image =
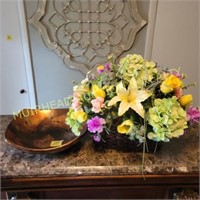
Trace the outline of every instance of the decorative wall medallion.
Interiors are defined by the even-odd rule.
[[[45,44],[49,49],[54,51],[63,61],[66,65],[73,69],[78,70],[85,74],[97,64],[106,62],[108,55],[112,54],[117,57],[125,51],[129,50],[132,46],[137,32],[147,23],[138,13],[136,0],[59,0],[39,0],[37,10],[29,20],[29,21],[39,32]]]

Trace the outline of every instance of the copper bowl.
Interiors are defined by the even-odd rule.
[[[8,126],[5,132],[5,141],[14,147],[23,151],[34,153],[57,153],[69,148],[79,141],[86,131],[86,127],[82,127],[81,133],[79,137],[75,136],[68,125],[65,124],[65,119],[68,109],[39,110],[37,109],[24,109],[14,116],[13,115],[13,119]]]

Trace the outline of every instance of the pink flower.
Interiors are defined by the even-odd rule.
[[[179,99],[182,95],[182,88],[178,87],[180,88],[175,88],[174,90],[175,96]]]
[[[74,110],[76,111],[81,108],[81,101],[80,103],[79,99],[74,97],[72,101],[72,105],[71,105]]]
[[[200,113],[199,109],[191,106],[188,110],[187,113],[187,121],[191,122],[192,123],[199,122],[200,118]]]
[[[177,71],[173,71],[173,73],[172,74],[178,78],[181,79],[184,77]]]
[[[96,113],[98,113],[102,111],[101,108],[103,108],[105,106],[104,103],[104,98],[100,97],[96,97],[98,98],[94,99],[91,101],[92,105],[92,111]]]
[[[106,122],[105,119],[101,118],[97,116],[94,117],[87,121],[87,125],[88,129],[91,133],[95,133],[98,132],[96,133],[101,133],[103,130],[103,124],[107,123]]]
[[[80,93],[78,92],[74,92],[73,95],[74,98],[80,98]]]
[[[184,74],[182,74],[178,71],[180,70],[175,70],[175,68],[172,72],[173,75],[180,79],[183,79],[184,78]]]

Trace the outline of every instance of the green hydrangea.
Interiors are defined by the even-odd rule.
[[[155,99],[154,102],[154,107],[150,108],[148,114],[148,123],[152,126],[153,130],[154,131],[147,134],[148,138],[155,141],[162,141],[167,142],[172,138],[176,137],[177,138],[184,133],[184,129],[187,128],[186,112],[185,111],[180,105],[175,96],[171,97],[173,98]]]
[[[139,89],[144,88],[147,83],[152,81],[153,77],[157,74],[158,70],[157,72],[156,64],[153,62],[151,62],[144,60],[142,56],[140,55],[135,54],[131,55],[130,54],[120,60],[118,72],[119,72],[119,76],[122,76],[125,81],[130,82],[131,78],[134,76],[137,82],[137,84]]]
[[[74,111],[74,110],[70,108],[69,111],[66,116],[65,123],[70,126],[70,129],[71,127],[73,133],[77,136],[80,136],[80,132],[81,134],[80,129],[82,128],[82,124],[80,123],[76,120],[71,117]]]

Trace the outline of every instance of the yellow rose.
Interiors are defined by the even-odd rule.
[[[122,134],[127,134],[131,131],[132,131],[133,126],[133,122],[130,120],[125,120],[122,124],[117,126],[117,131]]]
[[[71,118],[78,121],[80,123],[82,123],[86,121],[87,119],[87,115],[84,111],[80,110],[76,111],[71,114]]]
[[[171,75],[167,77],[162,83],[160,87],[161,91],[166,94],[167,93],[172,92],[175,88],[179,88],[183,86],[183,82],[177,77],[173,75]]]
[[[96,98],[100,97],[105,98],[105,91],[96,85],[93,85],[92,88],[92,93]]]
[[[186,106],[191,104],[193,99],[193,98],[191,94],[186,94],[188,95],[183,95],[183,96],[179,98],[179,103],[180,101],[181,106]]]

